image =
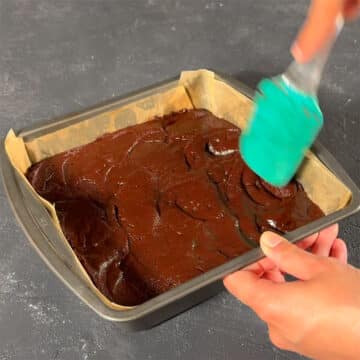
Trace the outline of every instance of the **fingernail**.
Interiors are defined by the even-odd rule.
[[[298,45],[296,41],[292,46],[291,49],[291,53],[295,60],[300,63],[303,62],[304,58],[304,55],[302,51]]]
[[[338,35],[341,31],[343,27],[344,23],[344,18],[342,14],[339,14],[336,19],[336,35]]]
[[[261,241],[261,245],[263,245],[269,248],[273,248],[280,244],[283,240],[282,237],[274,233],[270,232],[266,232],[262,234],[260,241]]]

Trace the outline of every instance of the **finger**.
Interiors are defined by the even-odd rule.
[[[347,263],[348,255],[347,247],[345,242],[341,239],[340,240],[339,238],[334,241],[330,254],[331,257],[335,258],[341,262],[345,264]]]
[[[285,272],[302,280],[307,280],[309,279],[320,270],[320,266],[318,258],[288,242],[286,239],[272,232],[264,232],[261,237],[260,240],[261,247],[265,255],[271,259],[280,270]]]
[[[275,297],[279,285],[267,280],[260,278],[254,273],[250,271],[241,270],[225,277],[223,281],[224,285],[229,292],[245,304],[251,307],[257,312],[265,307],[271,298]]]
[[[343,6],[343,0],[335,0],[331,1],[327,0],[313,0],[310,7],[307,18],[295,41],[294,45],[292,47],[291,51],[294,57],[298,62],[303,63],[308,61],[336,35],[336,22],[338,15],[342,14]]]
[[[254,272],[259,276],[260,276],[267,272],[276,268],[276,266],[271,259],[270,259],[266,257],[244,268],[243,270],[253,271]],[[313,245],[316,241],[319,234],[320,233],[315,233],[297,242],[296,245],[297,246],[302,249],[307,249],[313,246]]]
[[[243,270],[251,271],[255,273],[260,277],[265,273],[272,270],[276,268],[276,266],[271,259],[270,259],[266,257],[262,259],[250,265],[249,265],[242,269]],[[311,247],[317,239],[318,233],[317,233],[297,242],[296,245],[297,246],[301,249],[306,249],[311,248]]]
[[[275,283],[283,283],[285,282],[285,278],[283,274],[278,269],[274,269],[274,270],[267,271],[267,272],[263,274],[262,278],[268,280],[269,280]]]
[[[265,258],[262,259],[244,268],[243,270],[251,271],[254,272],[260,277],[266,272],[275,268],[276,267],[274,263],[271,260],[271,259],[265,257]]]
[[[344,11],[344,15],[347,20],[352,20],[356,19],[359,15],[360,11],[360,2],[357,0],[347,0],[345,3]]]
[[[315,255],[327,257],[329,256],[331,249],[336,238],[337,238],[339,229],[338,224],[335,224],[325,229],[320,232],[318,237],[312,248],[311,252]]]
[[[319,234],[317,233],[315,233],[297,242],[296,245],[301,249],[306,249],[311,248],[316,241],[318,237]]]
[[[252,272],[258,276],[259,277],[261,277],[265,272],[263,268],[260,263],[261,262],[256,262],[242,269],[244,271],[248,271]]]

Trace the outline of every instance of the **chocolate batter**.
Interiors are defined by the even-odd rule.
[[[220,119],[205,110],[188,110],[169,115],[106,135],[89,144],[43,160],[29,169],[27,176],[36,191],[44,198],[54,203],[65,235],[81,262],[100,291],[112,301],[124,305],[137,305],[225,262],[244,253],[257,243],[262,231],[271,230],[283,233],[294,229],[323,216],[322,211],[308,198],[301,185],[295,181],[283,188],[275,188],[259,178],[245,165],[238,152],[239,129],[225,120]]]

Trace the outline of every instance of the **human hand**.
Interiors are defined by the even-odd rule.
[[[345,20],[354,20],[360,13],[360,0],[313,0],[310,7],[306,20],[291,49],[292,54],[297,61],[301,63],[308,61],[334,37],[336,32],[336,22],[338,15],[342,15]]]
[[[288,282],[269,276],[263,276],[253,269],[242,270],[228,276],[224,280],[224,284],[231,293],[254,310],[261,319],[267,323],[271,341],[279,348],[300,353],[318,360],[352,360],[359,359],[360,352],[358,344],[360,337],[360,271],[346,264],[343,251],[344,244],[341,240],[335,241],[330,252],[330,258],[309,253],[288,242],[280,236],[270,232],[265,232],[261,238],[261,246],[266,256],[282,271],[295,277],[300,280]]]
[[[319,232],[305,238],[297,242],[296,246],[302,249],[307,250],[316,255],[328,257],[329,256],[334,257],[344,263],[347,263],[347,249],[345,244],[342,239],[337,238],[339,229],[338,224],[335,224]],[[283,274],[274,262],[268,256],[259,261],[245,268],[244,270],[250,270],[263,278],[278,282],[286,282]]]

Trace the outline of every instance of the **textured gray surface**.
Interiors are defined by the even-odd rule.
[[[274,74],[282,70],[291,59],[287,50],[305,13],[307,0],[267,0],[197,1],[153,0],[0,0],[0,135],[4,136],[10,126],[19,129],[42,120],[72,112],[174,75],[182,69],[213,68],[235,75],[249,84],[254,84],[261,74]],[[278,351],[269,344],[265,327],[251,311],[224,293],[150,331],[128,335],[116,325],[102,320],[84,305],[49,271],[31,248],[16,223],[1,188],[0,227],[0,359],[50,359],[55,360],[90,359],[195,359],[296,360],[298,356]],[[320,95],[321,101],[327,120],[321,138],[349,172],[356,182],[360,184],[360,153],[358,148],[360,99],[359,90],[360,22],[346,27],[326,72]],[[342,233],[350,246],[352,264],[360,265],[360,219],[358,215],[342,223]]]

